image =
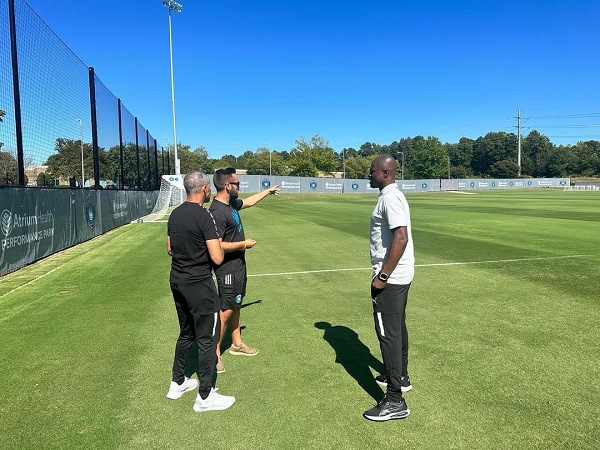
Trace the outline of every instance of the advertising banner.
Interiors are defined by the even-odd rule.
[[[149,213],[154,206],[158,192],[54,189],[20,188],[5,187],[0,190],[0,276],[59,251],[88,240]]]

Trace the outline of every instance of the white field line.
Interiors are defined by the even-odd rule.
[[[416,264],[415,267],[455,266],[466,265],[487,264],[498,263],[515,262],[534,261],[573,258],[588,257],[591,255],[568,255],[565,256],[529,258],[479,261],[463,262],[438,263],[426,264]],[[363,268],[351,268],[329,269],[309,271],[284,272],[260,274],[249,274],[248,277],[263,277],[270,276],[293,275],[334,272],[353,271],[359,271],[372,270],[371,266]],[[16,291],[29,285],[34,283],[61,268],[66,264],[66,262],[49,271],[1,295],[0,294],[0,299],[7,296]]]
[[[461,266],[483,264],[489,264],[513,262],[540,261],[547,260],[573,258],[589,257],[591,255],[569,255],[565,256],[545,257],[529,258],[494,260],[459,262],[440,263],[422,264],[416,264],[415,267],[426,267],[449,266]],[[330,269],[307,271],[287,272],[256,274],[249,274],[248,277],[263,277],[270,276],[293,275],[333,272],[352,271],[359,271],[372,270],[371,266],[363,268],[350,268]]]

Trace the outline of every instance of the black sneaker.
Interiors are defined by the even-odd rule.
[[[412,389],[412,385],[411,385],[409,376],[406,376],[401,378],[401,392],[407,392],[411,390]],[[379,385],[384,388],[387,388],[387,380],[385,375],[378,375],[375,379],[378,385]]]
[[[406,417],[410,414],[410,410],[408,408],[404,399],[399,402],[392,402],[385,396],[378,404],[369,410],[363,413],[363,415],[366,419],[374,421],[384,421],[402,419]]]

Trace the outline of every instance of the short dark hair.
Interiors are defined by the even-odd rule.
[[[231,179],[232,175],[236,173],[235,169],[231,167],[228,168],[216,170],[213,177],[213,183],[217,191],[221,191],[225,189],[226,185]]]

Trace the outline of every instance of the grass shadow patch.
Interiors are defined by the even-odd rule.
[[[370,369],[372,368],[380,373],[384,373],[384,365],[376,358],[371,353],[369,348],[359,339],[358,335],[354,330],[342,325],[333,326],[328,322],[316,322],[313,326],[324,331],[323,339],[332,347],[336,354],[335,362],[341,365],[347,372],[375,401],[379,401],[383,396],[381,388],[377,385]]]

